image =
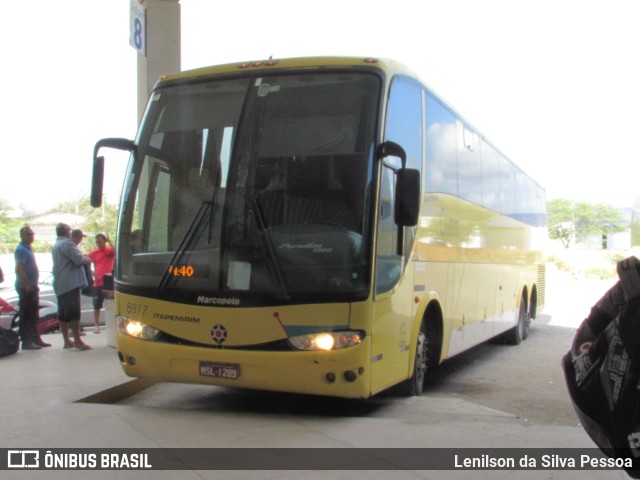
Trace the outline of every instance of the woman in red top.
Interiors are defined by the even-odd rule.
[[[93,249],[88,255],[91,259],[94,266],[94,294],[93,298],[94,314],[94,333],[100,333],[99,321],[100,317],[100,310],[102,309],[104,301],[104,294],[103,290],[104,284],[104,275],[112,272],[114,267],[115,255],[115,250],[108,236],[102,233],[98,233],[95,238],[97,248]]]

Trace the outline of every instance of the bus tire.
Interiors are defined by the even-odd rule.
[[[528,337],[529,323],[529,318],[526,301],[522,298],[519,309],[517,322],[515,327],[514,327],[505,334],[506,343],[512,345],[519,345],[522,341]]]
[[[403,395],[408,396],[418,396],[422,394],[424,387],[425,380],[429,364],[429,341],[425,329],[425,324],[422,322],[418,335],[416,346],[416,350],[414,358],[414,368],[412,376],[400,385],[400,390]]]

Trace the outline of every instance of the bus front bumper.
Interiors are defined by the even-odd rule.
[[[332,351],[263,351],[232,349],[222,349],[182,345],[137,339],[117,332],[117,351],[123,370],[128,376],[164,381],[205,384],[229,387],[353,398],[366,398],[371,395],[368,362],[370,347],[368,336],[359,345]]]

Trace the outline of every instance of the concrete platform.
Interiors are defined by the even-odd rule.
[[[94,348],[89,351],[64,350],[60,333],[43,337],[53,346],[36,351],[23,351],[0,360],[3,383],[1,396],[0,447],[10,449],[43,448],[223,448],[329,448],[352,449],[397,447],[404,448],[591,448],[593,444],[580,427],[534,425],[508,414],[444,395],[431,395],[409,398],[383,396],[365,404],[364,411],[352,403],[345,403],[347,411],[339,416],[319,407],[332,399],[317,399],[306,414],[301,413],[295,397],[193,385],[163,384],[150,385],[128,378],[121,370],[115,349],[107,345],[107,335],[104,329],[101,334],[87,333],[84,340]],[[5,479],[59,478],[228,479],[244,478],[337,479],[367,478],[432,479],[444,478],[489,479],[499,478],[582,479],[623,479],[627,476],[619,470],[505,471],[299,471],[52,471],[9,470],[1,473]],[[260,408],[257,404],[279,402],[279,408]]]

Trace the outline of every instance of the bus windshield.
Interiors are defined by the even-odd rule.
[[[187,294],[211,303],[234,305],[343,301],[363,300],[369,292],[371,275],[371,248],[374,145],[381,80],[371,73],[324,73],[200,79],[196,82],[178,82],[155,90],[140,128],[136,151],[129,166],[119,228],[118,268],[116,274],[122,289],[143,287],[147,295],[165,299]]]

